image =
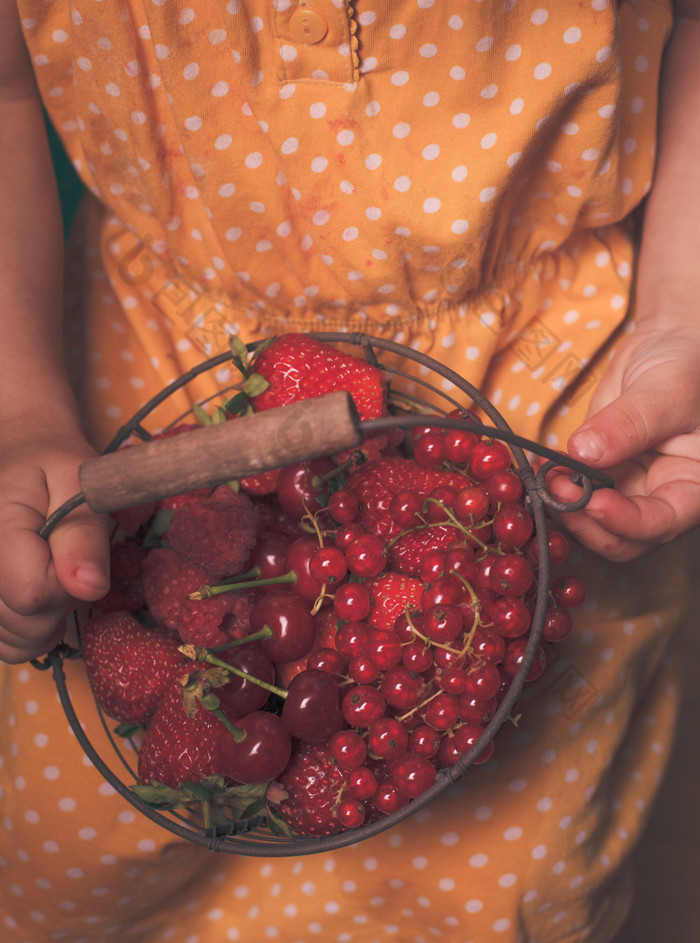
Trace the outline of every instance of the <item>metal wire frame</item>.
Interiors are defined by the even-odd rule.
[[[541,640],[548,599],[550,568],[547,539],[538,539],[538,576],[532,624],[521,662],[507,692],[478,741],[453,767],[440,770],[433,786],[399,810],[360,827],[330,836],[288,838],[274,835],[260,826],[264,820],[260,816],[234,825],[230,834],[215,834],[204,828],[201,818],[157,811],[140,800],[128,785],[120,779],[86,736],[72,704],[63,665],[63,659],[80,657],[80,651],[61,644],[34,666],[51,671],[64,712],[83,750],[105,779],[138,811],[173,834],[214,851],[257,857],[283,857],[320,853],[351,845],[387,830],[417,812],[463,776],[507,720],[521,694]],[[361,423],[365,436],[397,425],[406,429],[424,425],[470,431],[508,443],[525,489],[526,501],[533,516],[536,536],[546,538],[546,507],[563,513],[584,507],[595,487],[613,487],[610,477],[568,457],[515,434],[495,406],[467,380],[429,356],[395,342],[358,333],[314,332],[310,336],[327,343],[360,347],[366,359],[392,375],[408,378],[430,393],[440,395],[453,407],[463,408],[457,400],[422,377],[382,365],[375,352],[384,350],[412,361],[447,380],[479,407],[494,425],[477,422],[467,410],[465,418],[429,413],[389,416]],[[104,451],[114,451],[132,435],[144,440],[151,437],[142,424],[149,414],[169,397],[199,375],[231,360],[229,352],[210,358],[172,382],[148,402],[119,430]],[[568,504],[555,499],[547,489],[546,476],[553,467],[568,468],[583,489],[579,499]],[[85,500],[77,494],[54,512],[45,522],[41,534],[47,538],[58,522]],[[536,472],[526,455],[526,450],[547,460]],[[119,751],[111,732],[107,731],[118,755]],[[106,730],[108,724],[99,712]],[[120,759],[130,769],[121,754]]]

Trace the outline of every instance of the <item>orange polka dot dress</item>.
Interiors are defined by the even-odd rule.
[[[88,430],[99,446],[150,397],[178,375],[225,349],[232,333],[247,341],[285,330],[360,331],[398,341],[436,357],[485,390],[518,432],[560,448],[580,420],[629,312],[635,246],[631,214],[651,185],[660,58],[671,26],[668,2],[589,0],[355,0],[210,0],[19,0],[20,14],[45,105],[88,191],[69,255],[68,356]],[[280,939],[288,943],[422,943],[435,939],[473,943],[607,943],[631,906],[628,858],[647,816],[669,751],[679,691],[674,641],[686,598],[680,544],[634,564],[610,565],[579,549],[569,561],[588,583],[589,597],[557,659],[522,698],[520,723],[500,732],[495,756],[414,817],[371,840],[329,854],[266,860],[204,851],[150,824],[103,781],[71,735],[50,678],[28,666],[2,667],[0,920],[7,943],[138,941],[188,943]],[[234,378],[224,365],[160,407],[156,423],[171,421],[195,399],[214,396]],[[66,664],[72,698],[89,736],[108,757],[80,662]]]

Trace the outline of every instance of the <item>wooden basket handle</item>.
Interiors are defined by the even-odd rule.
[[[79,469],[80,484],[87,504],[94,512],[105,512],[134,506],[150,501],[248,476],[358,446],[363,440],[358,414],[349,393],[337,392],[313,399],[240,417],[233,420],[112,452],[86,461]]]

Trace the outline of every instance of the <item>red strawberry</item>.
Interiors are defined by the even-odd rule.
[[[88,678],[97,703],[111,717],[121,722],[137,725],[148,723],[165,689],[172,678],[186,670],[191,663],[177,650],[181,640],[172,633],[164,633],[143,626],[129,612],[119,611],[92,618],[83,627],[82,652]]]
[[[94,608],[102,612],[110,612],[120,610],[138,610],[144,605],[145,599],[141,579],[143,564],[148,552],[141,544],[131,540],[112,544],[110,555],[110,590],[103,598],[93,603]]]
[[[213,578],[220,579],[236,575],[246,568],[251,550],[257,539],[258,519],[249,498],[224,485],[216,489],[209,497],[183,505],[174,511],[167,532],[167,540],[171,548],[188,562],[207,571]]]
[[[295,832],[301,835],[330,835],[340,832],[343,827],[335,815],[340,792],[345,784],[346,777],[329,750],[321,744],[301,744],[295,750],[289,763],[278,780],[289,796],[280,804],[278,812]]]
[[[405,613],[407,605],[410,609],[419,609],[424,586],[420,580],[394,572],[386,572],[367,583],[372,599],[372,607],[367,621],[375,628],[392,629],[397,618]]]
[[[393,520],[389,513],[389,504],[393,496],[400,491],[411,491],[424,500],[438,486],[446,485],[459,490],[472,484],[471,480],[458,472],[421,466],[410,459],[400,458],[385,458],[368,462],[350,473],[346,487],[357,495],[360,503],[358,521],[370,531],[388,540],[398,535],[405,528]]]
[[[462,538],[461,532],[453,527],[432,524],[424,529],[414,530],[398,539],[389,549],[387,557],[389,565],[398,572],[412,576],[417,576],[427,553],[432,550],[447,550],[453,542]]]
[[[199,782],[206,777],[219,774],[217,739],[223,724],[210,710],[198,705],[193,716],[188,716],[183,703],[183,689],[178,678],[170,683],[151,720],[139,752],[138,773],[140,780],[147,784],[154,781],[175,788],[186,782]]]
[[[386,389],[384,379],[380,370],[358,357],[342,352],[327,344],[300,333],[289,333],[278,337],[256,358],[254,368],[270,385],[253,399],[255,410],[263,410],[317,397],[327,393],[344,390],[349,392],[362,419],[375,418],[385,414]]]
[[[210,582],[209,574],[203,570],[186,562],[175,551],[165,548],[153,548],[144,562],[142,579],[144,592],[149,611],[155,620],[173,630],[177,630],[181,608],[189,594]]]

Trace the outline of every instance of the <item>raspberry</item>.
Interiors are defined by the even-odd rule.
[[[294,753],[292,758],[279,779],[289,796],[279,805],[279,813],[295,832],[302,835],[332,835],[344,829],[335,814],[338,798],[346,778],[329,749],[321,745],[303,744]]]
[[[220,486],[210,497],[181,506],[173,512],[167,535],[170,546],[188,562],[205,570],[216,579],[234,576],[245,569],[257,538],[258,520],[250,500],[244,495],[233,491],[227,486]]]
[[[177,623],[177,630],[183,642],[199,646],[212,647],[224,644],[249,633],[249,606],[248,599],[244,594],[233,592],[199,600],[185,599],[180,608]]]
[[[173,551],[165,548],[155,548],[150,551],[144,562],[142,580],[145,599],[151,614],[156,621],[172,629],[177,630],[180,610],[188,595],[209,582],[209,575],[204,571],[186,562]]]

